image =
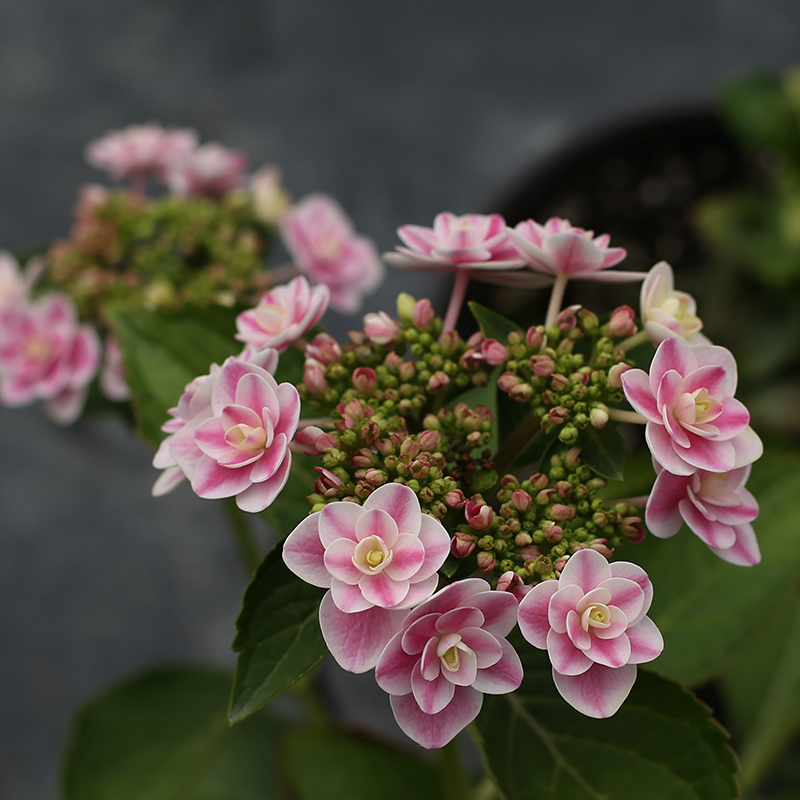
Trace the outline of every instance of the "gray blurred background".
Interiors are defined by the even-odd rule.
[[[395,245],[394,228],[405,223],[430,224],[436,212],[481,210],[523,171],[570,141],[625,117],[708,100],[721,79],[750,66],[780,67],[800,59],[800,7],[795,0],[617,0],[546,3],[524,0],[383,3],[372,0],[145,0],[125,3],[91,0],[0,0],[0,246],[20,250],[66,234],[79,184],[102,178],[81,159],[84,143],[109,129],[152,120],[199,129],[201,135],[247,151],[253,167],[275,161],[295,198],[319,189],[335,195],[382,251]],[[232,666],[229,648],[245,579],[216,504],[195,498],[185,487],[162,499],[150,498],[152,453],[114,419],[86,420],[67,430],[58,429],[33,408],[0,413],[0,798],[38,800],[57,797],[60,752],[75,707],[108,682],[150,664],[191,659]],[[395,273],[366,310],[391,309],[398,289],[422,292],[421,283]],[[358,695],[371,686],[334,676]]]

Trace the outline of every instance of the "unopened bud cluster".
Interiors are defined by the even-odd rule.
[[[585,309],[570,307],[561,312],[554,325],[547,329],[541,325],[509,334],[504,345],[508,353],[503,372],[498,379],[499,388],[516,401],[530,404],[543,429],[548,433],[557,430],[559,440],[568,446],[575,443],[581,430],[590,425],[599,430],[608,422],[608,406],[621,402],[623,395],[618,374],[628,367],[624,354],[614,345],[614,339],[628,335],[635,328],[625,306],[614,311],[608,324],[601,326],[596,315]]]
[[[474,558],[480,570],[493,574],[493,582],[509,571],[515,573],[527,584],[558,577],[569,557],[581,549],[592,548],[609,559],[614,550],[626,541],[642,541],[644,530],[636,509],[625,503],[607,505],[596,493],[607,484],[580,460],[580,448],[573,448],[551,458],[549,472],[536,474],[522,481],[511,475],[504,476],[497,494],[497,508],[485,502],[479,494],[474,496],[464,505],[466,524],[459,525],[451,543],[451,553],[457,558]]]
[[[175,308],[187,304],[202,305],[212,303],[232,305],[237,301],[252,302],[270,285],[269,273],[264,270],[262,258],[271,232],[258,218],[251,198],[244,192],[229,192],[217,199],[168,195],[152,198],[124,190],[109,191],[99,186],[86,187],[77,204],[70,238],[55,242],[46,255],[48,285],[68,293],[77,306],[82,319],[103,325],[101,309],[107,302],[119,301],[145,308]]]

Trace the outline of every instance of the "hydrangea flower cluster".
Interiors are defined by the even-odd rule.
[[[523,681],[523,661],[507,639],[516,622],[532,647],[548,650],[556,688],[571,706],[592,717],[614,715],[633,687],[638,664],[652,661],[664,649],[661,634],[647,615],[654,588],[641,566],[614,558],[619,548],[643,541],[642,499],[609,501],[600,493],[608,486],[592,443],[617,424],[643,423],[658,475],[643,516],[656,536],[673,536],[685,521],[720,557],[739,565],[759,560],[752,522],[759,509],[744,483],[762,448],[735,393],[736,367],[730,352],[706,343],[692,298],[674,290],[671,269],[661,262],[648,274],[608,271],[626,256],[607,239],[554,218],[541,226],[530,220],[510,230],[498,216],[440,214],[431,229],[408,225],[398,231],[404,245],[385,259],[398,267],[451,271],[457,277],[445,320],[437,317],[430,301],[399,295],[396,315],[370,312],[345,344],[313,329],[324,311],[329,295],[298,280],[266,294],[254,309],[240,314],[238,338],[249,344],[245,353],[188,385],[154,463],[165,470],[154,491],[164,492],[186,475],[200,496],[235,496],[241,508],[261,508],[276,499],[285,476],[285,445],[315,460],[316,479],[308,497],[310,511],[283,543],[283,561],[299,578],[328,590],[320,605],[320,626],[329,649],[341,667],[358,673],[374,669],[402,730],[424,747],[442,747],[479,714],[484,694],[513,692]],[[474,308],[481,329],[464,339],[453,326],[469,278],[523,285],[533,275],[553,284],[547,320],[524,331]],[[569,279],[642,281],[640,319],[629,305],[613,309],[604,320],[585,308],[561,305]],[[295,397],[289,385],[271,386],[277,354],[292,345],[305,351],[304,373]],[[511,401],[507,411],[519,422],[501,443],[496,412],[474,399],[476,390]],[[646,339],[659,346],[647,371],[631,357]],[[320,222],[307,247],[321,249],[327,227]],[[251,468],[267,477],[264,489],[248,470],[261,459],[271,468]]]
[[[42,399],[50,416],[65,425],[79,417],[95,376],[102,396],[113,402],[126,402],[132,396],[125,377],[125,355],[115,334],[109,308],[121,306],[154,312],[218,306],[250,305],[260,298],[258,306],[238,320],[239,339],[256,347],[282,349],[317,323],[329,305],[353,312],[382,279],[383,269],[373,242],[355,232],[351,222],[333,198],[317,193],[292,205],[275,166],[266,165],[249,176],[245,154],[214,142],[203,143],[192,129],[171,129],[152,123],[115,130],[86,145],[87,162],[128,186],[111,189],[91,184],[80,189],[70,237],[56,242],[23,273],[11,254],[0,254],[0,310],[10,310],[0,323],[0,403],[15,406]],[[265,268],[265,255],[275,234],[282,236],[294,263]]]

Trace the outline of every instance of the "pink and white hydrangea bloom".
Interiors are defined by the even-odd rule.
[[[317,324],[326,311],[330,297],[328,288],[323,285],[311,286],[303,276],[298,276],[288,284],[274,287],[262,296],[256,307],[238,315],[236,321],[237,331],[236,338],[258,348],[270,347],[282,352]]]
[[[760,562],[760,551],[752,524],[759,512],[757,501],[745,487],[751,469],[749,465],[724,473],[714,473],[701,470],[687,476],[672,474],[655,463],[657,477],[648,500],[645,515],[647,526],[652,534],[663,539],[676,535],[684,523],[717,555],[725,561],[742,566],[752,566]]]
[[[227,148],[215,142],[209,142],[180,157],[171,161],[166,176],[167,185],[173,193],[182,196],[197,195],[216,198],[244,184],[247,165],[246,157],[242,152]]]
[[[396,231],[406,247],[398,246],[394,252],[384,253],[383,258],[394,267],[429,271],[474,272],[476,277],[491,279],[486,275],[477,273],[523,269],[524,263],[516,249],[509,241],[505,220],[498,214],[485,215],[477,214],[455,215],[449,212],[442,212],[435,217],[432,228],[415,225],[404,225]]]
[[[557,580],[548,580],[535,585],[519,603],[519,625],[524,638],[536,647],[547,650],[552,666],[555,685],[564,699],[582,713],[595,718],[605,718],[614,714],[628,695],[635,681],[638,664],[654,660],[663,651],[663,638],[655,625],[646,615],[652,600],[652,584],[642,568],[629,562],[609,563],[603,555],[591,549],[582,549],[570,557]]]
[[[376,678],[379,685],[391,695],[391,705],[398,724],[407,735],[425,748],[441,748],[479,715],[484,693],[503,694],[517,690],[523,678],[523,668],[519,656],[505,638],[516,624],[518,600],[512,593],[491,590],[485,581],[473,578],[456,582],[444,588],[412,610],[405,618],[400,629],[387,644],[377,663]]]
[[[639,369],[632,369],[623,373],[620,378],[627,400],[646,420],[646,438],[653,457],[668,471],[677,475],[690,475],[699,470],[722,473],[747,465],[760,457],[764,446],[749,424],[749,413],[743,404],[734,398],[737,381],[736,363],[731,353],[725,348],[711,345],[691,345],[682,339],[668,338],[659,345],[651,364],[649,374]]]
[[[641,315],[645,331],[649,340],[656,345],[667,338],[675,337],[684,339],[691,344],[710,344],[710,340],[701,333],[703,323],[696,314],[696,302],[690,294],[674,290],[674,276],[671,266],[666,262],[662,261],[653,266],[643,281],[640,298]]]
[[[374,244],[369,238],[356,234],[350,220],[336,201],[329,196],[321,193],[308,196],[293,206],[282,220],[281,231],[285,245],[298,269],[316,282],[327,286],[330,291],[331,304],[338,310],[345,313],[353,313],[361,307],[363,295],[373,292],[383,279],[384,269]]]
[[[85,152],[86,159],[93,166],[106,171],[116,178],[128,178],[140,180],[153,176],[164,177],[170,165],[174,160],[186,157],[196,149],[198,144],[197,134],[191,129],[166,129],[154,122],[143,125],[134,125],[121,130],[111,132],[87,145]]]
[[[211,364],[209,374],[196,377],[186,386],[177,406],[167,411],[171,418],[161,428],[167,435],[161,442],[153,461],[153,466],[163,471],[151,490],[154,497],[166,494],[186,479],[193,471],[193,466],[202,456],[202,452],[193,442],[194,432],[200,424],[212,416],[212,397],[214,388],[221,374],[221,368],[216,364]],[[256,366],[272,375],[278,364],[278,353],[274,349],[256,350],[249,345],[239,356],[231,357],[224,362],[223,367],[235,362]],[[181,462],[189,467],[189,473],[185,472],[173,453],[173,445],[182,452]]]
[[[60,424],[70,424],[79,416],[85,402],[89,384],[96,374],[100,358],[100,343],[96,331],[89,325],[80,325],[74,305],[66,295],[52,293],[26,305],[12,307],[0,313],[0,402],[13,407],[25,405],[36,400],[44,400],[47,413]]]
[[[449,553],[450,536],[438,520],[422,512],[417,495],[405,485],[390,483],[373,490],[362,506],[349,502],[333,502],[303,520],[287,538],[283,548],[283,558],[289,569],[308,583],[329,589],[320,606],[320,622],[323,635],[332,655],[342,667],[353,672],[364,672],[374,667],[381,651],[405,617],[405,611],[431,596],[437,587],[439,569]]]
[[[626,257],[626,249],[618,247],[609,247],[609,234],[595,236],[593,232],[572,226],[569,220],[551,216],[543,226],[530,219],[508,229],[509,239],[531,270],[553,277],[564,276],[568,278],[604,282],[628,282],[642,280],[646,273],[639,272],[607,270],[620,262]]]

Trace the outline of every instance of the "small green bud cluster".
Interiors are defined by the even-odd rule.
[[[590,425],[600,430],[608,421],[608,406],[621,402],[623,394],[611,371],[617,364],[626,364],[624,353],[616,348],[612,338],[603,334],[609,326],[600,327],[596,315],[585,309],[568,308],[559,315],[557,322],[548,329],[541,325],[530,328],[527,333],[513,332],[507,337],[508,359],[505,364],[505,371],[498,380],[499,387],[517,401],[529,403],[545,432],[558,431],[558,440],[567,445],[574,445],[581,430]]]
[[[453,549],[457,557],[475,557],[479,569],[492,574],[494,582],[506,572],[513,571],[527,584],[558,577],[569,557],[580,549],[591,548],[608,557],[627,540],[639,542],[645,534],[635,508],[624,503],[607,505],[596,493],[607,484],[580,460],[580,448],[573,448],[551,457],[549,472],[535,474],[523,481],[512,475],[504,476],[496,498],[500,504],[497,511],[476,494],[465,506],[466,523],[458,526],[454,539]]]

